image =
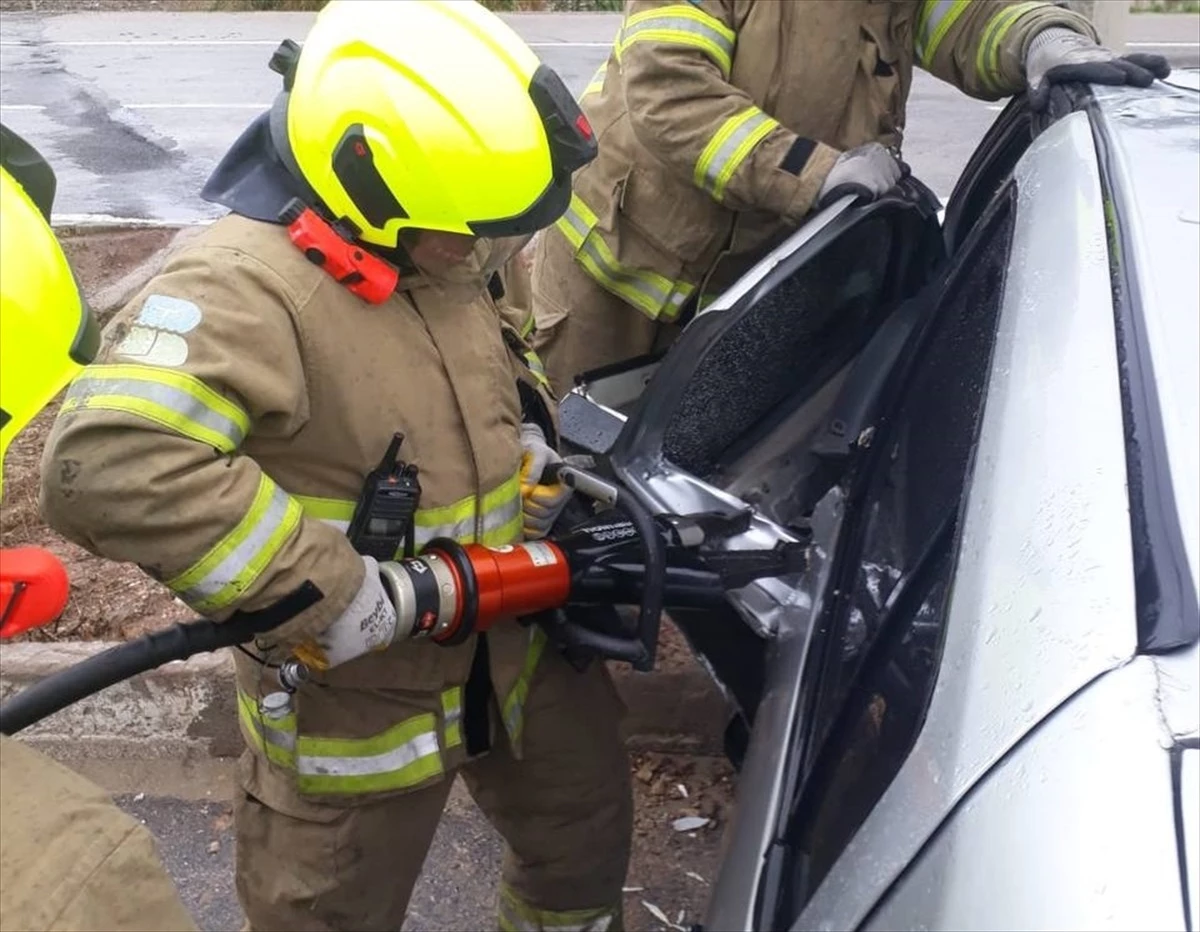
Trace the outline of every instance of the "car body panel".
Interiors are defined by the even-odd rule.
[[[1096,122],[1107,163],[1120,238],[1121,261],[1130,295],[1126,338],[1132,397],[1143,398],[1149,412],[1145,427],[1134,421],[1133,440],[1140,447],[1149,544],[1152,549],[1158,590],[1150,590],[1151,613],[1166,613],[1146,641],[1149,649],[1200,637],[1200,570],[1200,314],[1200,276],[1195,268],[1200,251],[1200,93],[1163,84],[1138,92],[1117,88],[1096,88]]]
[[[1195,258],[1200,249],[1196,75],[1174,74],[1173,87],[1094,89],[1078,111],[1055,122],[1031,118],[1014,99],[976,152],[945,212],[949,271],[914,270],[913,279],[934,285],[889,312],[857,354],[825,368],[818,384],[804,365],[794,375],[809,393],[798,407],[784,401],[770,431],[750,430],[696,467],[663,441],[682,408],[702,433],[728,396],[692,384],[740,315],[822,262],[851,281],[870,264],[838,245],[873,214],[906,214],[893,194],[865,207],[841,202],[794,234],[693,322],[661,363],[583,384],[573,394],[622,426],[606,426],[611,468],[646,505],[675,514],[754,507],[750,531],[727,544],[735,549],[794,539],[790,524],[800,513],[812,534],[812,563],[803,577],[760,581],[729,595],[736,612],[709,620],[714,629],[742,622],[752,631],[762,689],[730,698],[751,727],[705,928],[778,928],[782,911],[794,928],[1181,927],[1195,920],[1200,819],[1195,801],[1200,737],[1200,654],[1196,639],[1147,645],[1137,491],[1148,463],[1165,479],[1147,493],[1168,559],[1153,550],[1157,578],[1196,600],[1200,336]],[[842,601],[834,555],[855,551],[853,485],[815,483],[814,510],[779,514],[779,486],[792,462],[806,484],[812,457],[856,444],[853,430],[830,440],[840,403],[866,361],[884,369],[898,361],[875,353],[881,345],[917,346],[922,302],[950,301],[945,283],[969,263],[986,228],[980,217],[1015,189],[1013,231],[978,437],[959,514],[956,557],[936,678],[923,723],[898,770],[829,868],[811,871],[791,834],[810,797],[812,687],[830,643],[824,608]],[[754,344],[724,362],[723,377],[761,387]],[[685,618],[676,619],[719,685],[740,659],[697,644]],[[865,408],[855,424],[880,425],[886,437],[888,408]],[[1127,337],[1130,319],[1147,321],[1133,366]],[[1129,384],[1147,381],[1140,423],[1131,412]],[[1149,604],[1170,627],[1176,604]],[[813,296],[802,292],[782,302],[786,315]],[[781,341],[791,324],[767,322]]]
[[[1152,658],[1142,657],[1107,674],[1072,699],[1030,735],[965,798],[862,928],[869,930],[908,929],[1003,930],[1015,929],[1164,930],[1186,928],[1176,851],[1171,765],[1155,703],[1157,676]]]
[[[1156,667],[1160,674],[1158,705],[1166,727],[1176,743],[1200,745],[1200,643],[1194,643],[1187,648],[1164,655],[1155,655]]]
[[[925,725],[905,765],[796,921],[795,928],[855,928],[973,785],[1043,719],[1092,680],[1130,658],[1135,649],[1133,572],[1125,484],[1124,441],[1103,206],[1088,115],[1078,112],[1060,121],[1032,143],[1015,172],[1018,195],[1017,218],[981,435],[968,499],[939,677]]]
[[[821,596],[826,590],[842,517],[842,498],[834,491],[819,503],[813,514],[813,534],[824,542],[814,547],[808,572],[795,589],[805,603],[769,647],[766,682],[737,783],[735,806],[724,836],[726,855],[714,883],[704,927],[711,929],[755,929],[755,920],[764,866],[764,855],[776,830],[777,815],[784,807],[788,765],[784,747],[797,719],[802,682],[799,673],[804,667],[810,645],[811,619],[821,613]]]
[[[1191,747],[1181,753],[1178,794],[1180,809],[1179,817],[1183,856],[1182,871],[1188,895],[1190,930],[1200,929],[1200,748]]]

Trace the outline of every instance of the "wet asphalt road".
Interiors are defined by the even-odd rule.
[[[114,798],[122,808],[144,822],[156,836],[163,861],[199,927],[206,932],[236,932],[245,922],[234,888],[234,841],[230,803],[198,801],[167,797],[121,795]],[[404,930],[430,931],[493,928],[502,846],[499,836],[479,813],[461,786],[455,787],[426,860],[426,867],[413,893]],[[397,846],[404,846],[404,838],[397,838]]]
[[[58,220],[91,215],[187,222],[209,220],[221,213],[196,195],[215,163],[248,122],[269,104],[281,80],[265,65],[281,38],[303,39],[312,13],[87,12],[55,15],[5,13],[0,23],[0,119],[41,148],[59,173]],[[964,163],[1001,106],[974,100],[919,71],[910,98],[906,156],[916,173],[940,195],[948,195]],[[557,69],[573,92],[579,94],[606,54],[621,17],[613,14],[518,14],[507,18],[548,64]],[[1132,30],[1140,52],[1154,46],[1182,65],[1200,61],[1200,16],[1134,16]]]

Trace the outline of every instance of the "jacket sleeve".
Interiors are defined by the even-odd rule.
[[[138,564],[196,611],[221,622],[234,611],[267,608],[309,579],[323,592],[323,599],[263,641],[298,641],[323,629],[347,607],[363,578],[362,560],[336,528],[303,515],[300,504],[241,450],[246,437],[286,440],[308,420],[308,402],[295,313],[308,295],[299,295],[269,267],[233,248],[201,245],[177,254],[109,325],[99,359],[80,374],[67,392],[42,458],[41,508],[50,526],[69,539],[104,558]]]
[[[914,32],[915,58],[920,66],[972,96],[983,100],[994,100],[1020,93],[1025,89],[1025,53],[1032,38],[1048,26],[1068,28],[1099,41],[1099,37],[1091,23],[1082,15],[1049,2],[1028,2],[1024,0],[920,0]]]
[[[661,161],[722,204],[736,211],[756,209],[773,212],[794,223],[807,214],[839,152],[822,143],[797,136],[755,105],[747,94],[729,82],[736,40],[730,0],[631,0],[615,44],[629,118],[638,141]]]

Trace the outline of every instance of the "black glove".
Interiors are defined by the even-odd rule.
[[[1170,75],[1171,67],[1163,56],[1143,53],[1118,56],[1110,50],[1095,43],[1088,37],[1063,27],[1050,27],[1037,34],[1031,42],[1026,55],[1025,70],[1031,108],[1035,111],[1045,110],[1053,86],[1073,82],[1106,85],[1128,85],[1147,88],[1156,78],[1163,79]]]
[[[816,199],[816,209],[820,210],[844,195],[856,195],[868,201],[873,200],[887,192],[909,173],[908,166],[903,163],[895,150],[886,148],[878,142],[870,142],[841,153],[823,182]]]

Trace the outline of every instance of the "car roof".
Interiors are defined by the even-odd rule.
[[[1093,92],[1112,145],[1112,176],[1121,207],[1120,219],[1136,275],[1166,449],[1167,467],[1194,591],[1200,579],[1200,378],[1200,279],[1196,266],[1200,255],[1200,70],[1175,70],[1167,81],[1146,89],[1094,87]]]

